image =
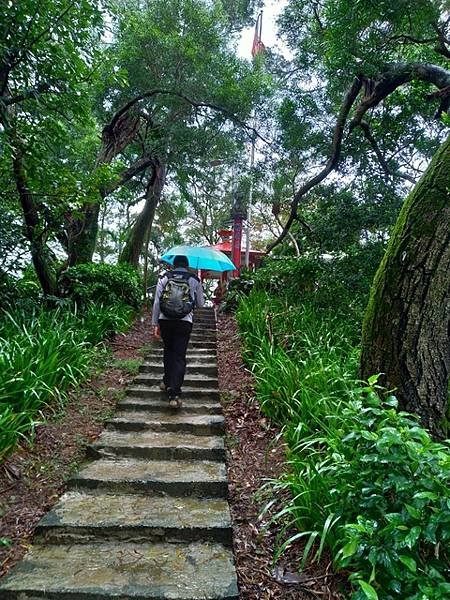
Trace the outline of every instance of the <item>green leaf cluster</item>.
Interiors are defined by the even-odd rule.
[[[86,306],[82,313],[63,308],[51,311],[38,308],[32,313],[18,310],[7,312],[0,309],[0,461],[13,450],[18,442],[29,440],[36,425],[43,420],[41,411],[45,407],[58,412],[65,403],[67,388],[75,388],[89,375],[96,352],[96,348],[105,338],[127,329],[131,316],[130,308],[118,305],[111,307],[95,305]]]
[[[244,357],[254,374],[257,398],[264,413],[281,425],[288,448],[288,470],[285,476],[271,484],[274,495],[288,490],[291,498],[274,518],[281,526],[278,555],[297,540],[304,539],[301,568],[307,560],[319,559],[325,550],[331,552],[335,567],[349,573],[353,599],[414,600],[443,600],[449,596],[450,558],[450,449],[448,444],[434,442],[413,416],[397,410],[397,401],[376,386],[376,375],[362,388],[358,378],[360,312],[353,310],[350,294],[339,298],[336,287],[331,286],[328,294],[326,276],[318,275],[317,266],[302,259],[276,260],[256,274],[254,287],[249,296],[240,300],[237,317],[244,344]],[[351,279],[355,263],[342,273],[343,280]],[[287,538],[286,532],[296,526],[297,533]],[[324,285],[325,293],[321,296],[320,285]]]
[[[127,265],[93,264],[84,264],[68,268],[62,273],[60,278],[64,294],[74,300],[78,306],[85,307],[92,303],[108,306],[123,305],[131,307],[136,310],[140,308],[142,299],[142,283],[136,270]]]

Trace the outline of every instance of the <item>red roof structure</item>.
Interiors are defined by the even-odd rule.
[[[218,250],[222,252],[231,258],[232,252],[232,230],[224,230],[219,231],[218,233],[222,239],[220,242],[212,246],[213,248]],[[252,249],[250,249],[249,256],[249,263],[250,268],[259,267],[262,259],[265,254],[264,252]],[[241,245],[241,265],[245,265],[245,248],[244,250]]]
[[[232,230],[223,230],[218,231],[222,241],[210,247],[220,251],[227,255],[232,261],[232,237],[233,233]],[[250,249],[249,256],[249,268],[253,269],[259,267],[265,253],[261,251]],[[219,279],[223,281],[227,280],[229,276],[229,272],[221,273],[203,270],[199,272],[202,279]],[[245,265],[245,249],[241,247],[241,266]]]

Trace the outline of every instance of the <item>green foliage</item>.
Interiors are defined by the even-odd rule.
[[[224,303],[224,311],[235,311],[238,307],[241,299],[249,295],[254,285],[254,274],[250,271],[242,270],[239,278],[233,279],[229,282]]]
[[[12,450],[19,439],[27,439],[40,418],[40,411],[45,405],[58,409],[63,404],[67,387],[76,387],[89,373],[97,346],[103,339],[125,329],[130,321],[130,309],[125,307],[105,307],[92,305],[86,307],[82,315],[61,309],[50,311],[40,310],[31,315],[23,312],[1,312],[0,325],[0,460]]]
[[[33,270],[27,269],[20,279],[15,278],[8,274],[0,270],[0,310],[7,310],[15,308],[19,308],[30,311],[34,310],[41,300],[40,291],[40,287],[37,281]]]
[[[100,264],[84,264],[69,268],[62,273],[61,282],[65,295],[73,299],[81,308],[93,303],[99,303],[105,306],[111,306],[122,304],[129,306],[135,309],[140,309],[142,297],[142,285],[138,273],[132,268],[123,264],[118,265]]]
[[[450,485],[450,447],[435,443],[412,415],[396,411],[396,400],[391,396],[382,401],[383,390],[377,389],[375,376],[363,389],[357,378],[359,353],[357,342],[360,323],[351,307],[345,313],[345,306],[336,297],[336,310],[328,295],[329,304],[314,302],[315,294],[321,290],[295,293],[295,285],[286,286],[286,278],[297,275],[296,285],[300,286],[309,272],[302,278],[298,269],[302,261],[293,260],[291,268],[284,263],[275,261],[256,275],[256,287],[266,287],[266,291],[255,288],[247,298],[241,299],[237,317],[244,344],[244,358],[254,372],[257,396],[263,412],[281,425],[288,448],[288,474],[272,484],[275,494],[282,490],[289,490],[291,499],[275,518],[283,524],[278,555],[300,537],[306,540],[302,561],[320,558],[325,548],[331,552],[336,566],[352,573],[353,599],[378,598],[386,600],[443,600],[449,596]],[[283,542],[283,532],[294,525],[299,532]]]
[[[294,306],[300,303],[312,301],[317,308],[326,308],[332,306],[335,313],[343,312],[346,318],[353,319],[355,326],[355,333],[359,335],[359,325],[367,300],[374,275],[384,252],[384,247],[380,242],[363,245],[355,245],[348,248],[346,253],[325,256],[277,257],[266,259],[263,266],[253,274],[255,288],[267,291],[276,296],[281,296]]]
[[[383,598],[440,599],[448,597],[450,590],[450,446],[433,442],[427,432],[417,424],[417,419],[406,413],[398,412],[396,398],[390,397],[383,404],[371,387],[364,389],[365,398],[349,406],[342,414],[343,423],[341,430],[350,431],[345,437],[333,440],[328,453],[336,473],[334,482],[329,487],[329,497],[342,516],[340,523],[343,537],[341,544],[345,543],[338,554],[338,565],[354,569],[353,581],[366,578],[370,568],[370,582]],[[365,598],[361,593],[354,598]]]

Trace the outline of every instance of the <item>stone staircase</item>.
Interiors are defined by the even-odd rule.
[[[90,461],[71,479],[69,489],[55,506],[40,522],[33,546],[26,556],[0,583],[0,600],[68,599],[73,600],[127,599],[176,600],[235,599],[239,597],[232,551],[232,531],[227,500],[227,481],[223,435],[224,424],[218,392],[215,319],[212,309],[198,310],[188,352],[188,368],[184,388],[184,407],[178,411],[172,411],[158,387],[162,377],[162,347],[155,343],[134,382],[101,435],[89,448]]]

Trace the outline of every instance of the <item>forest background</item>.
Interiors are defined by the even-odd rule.
[[[175,243],[216,243],[218,230],[229,222],[232,199],[254,193],[252,232],[271,255],[257,274],[242,274],[227,301],[236,308],[249,366],[254,369],[261,409],[283,426],[289,449],[287,476],[275,485],[290,489],[292,500],[279,517],[299,528],[297,536],[307,538],[304,560],[318,559],[325,548],[332,553],[336,567],[349,571],[352,598],[445,598],[449,596],[448,550],[450,519],[448,434],[450,219],[449,189],[450,9],[444,0],[357,1],[345,0],[289,0],[279,18],[278,33],[284,51],[266,47],[250,61],[239,57],[235,49],[242,29],[252,24],[261,6],[258,1],[146,0],[43,0],[5,1],[0,26],[0,319],[0,456],[5,457],[33,428],[43,404],[63,405],[65,390],[87,376],[100,341],[127,327],[155,271],[159,254]],[[251,143],[257,143],[256,164],[250,169],[248,157]]]

